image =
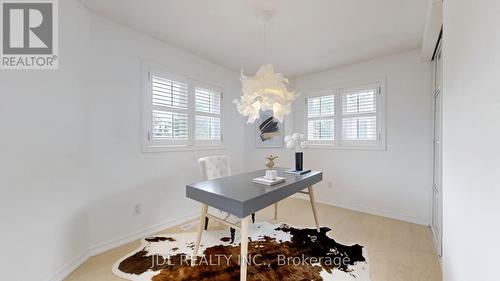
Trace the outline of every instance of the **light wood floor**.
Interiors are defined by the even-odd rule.
[[[333,229],[333,237],[341,243],[346,244],[358,243],[366,247],[368,256],[371,277],[372,281],[442,281],[440,265],[433,246],[431,233],[428,227],[344,209],[318,203],[318,213],[321,226],[327,226]],[[140,242],[136,241],[91,258],[68,277],[66,281],[102,281],[123,280],[112,275],[111,266],[120,258],[139,247]],[[290,198],[280,202],[277,222],[285,222],[295,226],[314,227],[314,221],[309,202],[301,199]],[[273,208],[271,207],[257,213],[257,221],[266,221],[273,222]],[[178,227],[173,227],[160,233],[175,233],[183,231]],[[213,229],[223,227],[212,221],[209,228]],[[190,229],[189,232],[195,232],[197,229]]]

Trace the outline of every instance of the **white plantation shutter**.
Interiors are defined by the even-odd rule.
[[[196,111],[202,113],[206,113],[220,115],[221,109],[221,94],[220,90],[214,90],[206,89],[199,87],[195,87],[195,97]]]
[[[197,142],[202,142],[206,144],[217,144],[222,141],[221,124],[221,112],[222,90],[220,89],[210,87],[196,86],[195,89],[195,114],[196,124],[195,133]]]
[[[188,119],[187,114],[157,110],[153,110],[153,125],[152,136],[153,140],[175,140],[188,141]]]
[[[341,125],[342,135],[342,140],[345,141],[358,144],[368,144],[376,142],[378,139],[378,120],[377,101],[379,88],[378,84],[370,86],[357,88],[345,89],[341,91],[342,107],[342,121]]]
[[[188,88],[187,83],[184,83],[168,79],[163,78],[156,76],[152,76],[152,101],[153,105],[163,106],[172,108],[181,109],[188,109]]]
[[[368,117],[364,117],[344,118],[342,123],[343,135],[343,140],[376,140],[377,136],[376,131],[376,116],[372,116]]]
[[[187,144],[189,139],[188,116],[188,82],[178,81],[164,77],[153,75],[151,79],[152,125],[150,137],[152,141],[165,141],[177,144]]]
[[[312,142],[318,142],[333,141],[335,138],[335,95],[329,95],[325,96],[306,98],[307,110],[307,132],[308,140]]]
[[[385,119],[384,106],[385,102],[385,84],[383,80],[372,84],[366,84],[362,86],[340,89],[339,88],[320,92],[311,97],[306,98],[306,127],[308,139],[312,147],[332,148],[379,149],[385,149],[384,125]]]
[[[146,88],[146,92],[144,96],[144,138],[143,147],[144,151],[151,151],[188,150],[192,147],[210,146],[214,148],[222,144],[223,136],[222,127],[222,88],[200,82],[185,76],[173,74],[165,71],[160,67],[148,66]]]

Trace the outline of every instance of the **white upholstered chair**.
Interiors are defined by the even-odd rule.
[[[222,177],[226,177],[231,175],[230,161],[229,156],[223,155],[218,156],[210,156],[197,159],[200,166],[202,176],[204,180],[209,180],[218,178]]]
[[[229,156],[225,155],[221,155],[217,156],[212,156],[200,158],[198,160],[202,176],[204,180],[210,180],[230,176],[231,174],[230,160]],[[209,206],[208,213],[219,218],[227,221],[233,223],[239,222],[239,218],[229,214],[226,212],[210,207]],[[231,227],[231,240],[234,241],[234,237],[235,229]],[[209,220],[207,216],[205,219],[205,230],[207,229]],[[255,214],[252,214],[252,221],[255,222]]]

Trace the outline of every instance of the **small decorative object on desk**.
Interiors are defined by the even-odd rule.
[[[275,165],[274,160],[278,158],[278,156],[273,156],[272,154],[267,157],[266,156],[266,160],[265,167],[266,165],[267,169],[265,172],[265,176],[260,177],[256,178],[253,179],[253,182],[266,185],[272,185],[280,183],[285,181],[285,178],[281,177],[278,177],[277,172],[276,170],[273,170],[274,166]]]
[[[303,154],[302,150],[306,148],[308,144],[306,138],[304,134],[294,133],[285,137],[285,142],[288,149],[295,149],[295,169],[293,169],[286,171],[288,173],[301,175],[309,172],[312,170],[304,170],[303,165]]]
[[[274,164],[275,166],[274,160],[278,158],[278,156],[274,156],[271,154],[266,158],[267,160],[265,165],[267,168],[265,177],[270,180],[273,180],[277,178],[277,171],[275,170],[273,170]]]

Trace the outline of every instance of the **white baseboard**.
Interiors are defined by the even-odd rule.
[[[146,236],[150,235],[165,229],[171,227],[181,224],[185,222],[196,218],[199,216],[199,212],[193,212],[181,217],[173,220],[152,226],[146,228],[139,231],[116,238],[109,241],[92,246],[89,250],[90,257],[110,250],[120,246],[142,238]]]
[[[401,214],[397,214],[389,211],[369,208],[336,202],[325,201],[320,199],[319,201],[316,197],[316,202],[324,204],[342,208],[370,214],[389,218],[403,221],[417,224],[427,226],[429,226],[429,222],[416,217],[408,216]],[[309,200],[309,197],[307,195],[298,193],[292,196],[292,197],[304,200]]]
[[[89,250],[86,250],[77,256],[60,269],[57,273],[47,280],[52,281],[61,281],[65,279],[68,276],[82,264],[90,257],[89,252]]]
[[[95,245],[91,247],[76,257],[67,264],[61,268],[58,272],[48,279],[50,281],[62,281],[89,258],[134,241],[153,234],[163,230],[183,223],[194,219],[199,216],[199,212],[192,212],[185,216],[146,228],[139,231],[116,238],[106,242]]]

